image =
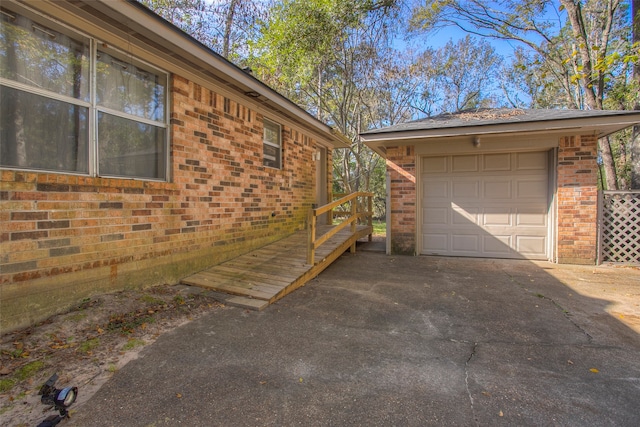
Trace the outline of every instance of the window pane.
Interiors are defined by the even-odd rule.
[[[85,101],[89,101],[89,76],[90,72],[89,50],[88,43],[83,43],[75,40],[62,33],[45,26],[35,23],[27,18],[10,12],[1,14],[0,39],[0,76],[18,82]]]
[[[263,151],[263,165],[270,167],[277,168],[281,168],[281,139],[280,132],[281,130],[279,125],[266,119],[264,120]]]
[[[280,148],[265,144],[263,146],[263,165],[275,168],[280,168]]]
[[[165,129],[155,126],[99,112],[98,117],[98,131],[99,171],[100,175],[162,179],[166,179],[166,154]]]
[[[87,173],[88,169],[88,135],[87,124],[89,112],[87,108],[32,94],[11,88],[0,86],[1,95],[0,122],[0,162],[3,166],[30,169],[39,169]]]
[[[143,69],[128,62],[122,61],[104,52],[98,52],[96,86],[97,103],[101,106],[143,118],[163,122],[165,121],[165,92],[166,81],[165,76]]]
[[[269,142],[275,145],[280,145],[280,126],[275,123],[270,122],[266,120],[264,122],[264,140]]]

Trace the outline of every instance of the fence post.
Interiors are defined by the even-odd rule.
[[[316,223],[316,219],[313,206],[308,211],[308,223],[307,227],[308,231],[307,258],[307,263],[313,266],[315,259],[315,249]]]
[[[373,227],[372,221],[373,217],[373,201],[372,203],[373,196],[369,195],[367,196],[368,200],[368,223],[367,221],[368,227],[370,227],[372,231],[372,233],[368,235],[368,241],[370,242],[372,241]]]
[[[355,234],[357,225],[357,221],[358,215],[357,216],[358,197],[356,196],[352,199],[351,204],[351,216],[350,220],[351,220],[350,230],[352,235]],[[350,250],[351,254],[356,252],[356,243],[354,242],[351,247]]]
[[[603,260],[603,240],[604,236],[603,232],[604,210],[604,190],[598,190],[597,215],[597,252],[596,265],[602,264]]]

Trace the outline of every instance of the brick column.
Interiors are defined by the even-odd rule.
[[[415,175],[416,167],[415,151],[414,146],[388,147],[386,164],[387,170],[390,175],[390,186],[389,190],[391,202],[390,211],[390,218],[386,218],[391,223],[391,253],[412,255],[416,254],[416,179]]]
[[[557,178],[557,257],[558,263],[587,264],[595,264],[597,256],[597,218],[598,214],[597,163],[597,139],[593,134],[561,138],[559,144]]]

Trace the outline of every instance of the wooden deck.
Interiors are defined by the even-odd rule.
[[[372,233],[372,227],[360,224],[353,235],[348,228],[341,230],[315,250],[315,261],[313,265],[307,264],[307,254],[308,238],[307,231],[302,231],[254,251],[190,276],[182,280],[183,284],[205,288],[217,292],[224,303],[256,310],[261,310],[314,278],[360,239]],[[333,226],[318,226],[318,234],[325,234]]]

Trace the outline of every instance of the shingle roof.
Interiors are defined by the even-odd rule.
[[[519,123],[525,123],[579,119],[584,119],[600,117],[608,117],[620,115],[638,114],[638,111],[585,110],[551,109],[518,109],[502,108],[498,109],[482,108],[481,109],[467,110],[455,113],[448,113],[378,129],[363,132],[362,135],[366,135],[395,132],[428,130],[450,128],[460,128],[474,126],[497,125],[505,125]]]

